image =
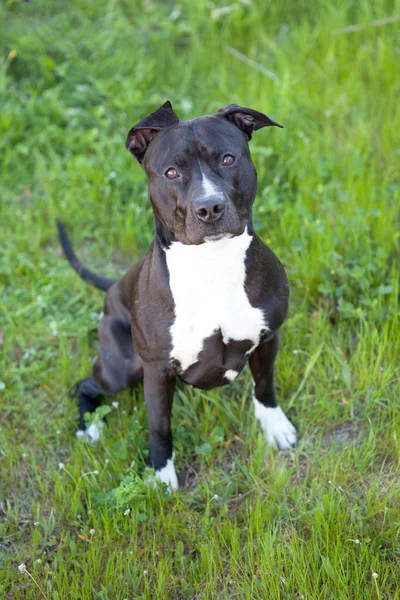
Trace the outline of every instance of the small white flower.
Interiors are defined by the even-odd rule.
[[[94,529],[90,529],[89,533],[91,534],[89,535],[94,535],[95,534],[95,530]]]
[[[175,21],[179,18],[181,14],[181,10],[179,7],[175,7],[172,11],[169,16],[169,18],[171,21]]]
[[[36,563],[39,564],[42,562],[40,558],[36,560]]]
[[[293,352],[293,354],[298,354],[299,352],[299,350],[298,349],[294,349]]]
[[[65,467],[64,463],[60,462],[59,465],[58,464],[60,470],[66,469],[65,468]]]
[[[124,515],[129,515],[130,513],[130,509],[129,508],[124,511]]]
[[[133,551],[131,549],[130,554],[133,555]]]
[[[212,499],[214,500],[218,500],[219,498],[218,494],[215,494]]]
[[[34,523],[34,527],[35,525],[36,527],[40,525],[41,524],[37,521],[35,521]]]
[[[88,510],[88,513],[89,515],[92,514],[92,510]]]
[[[27,457],[27,453],[23,453],[22,456],[22,458],[26,458]]]
[[[376,580],[378,578],[378,574],[375,572],[373,573],[372,574],[372,578]]]
[[[23,563],[19,565],[18,568],[20,572],[26,572],[27,568],[26,570],[26,565]]]
[[[77,518],[80,519],[81,519],[81,514],[77,514]]]
[[[119,402],[117,401],[113,401],[112,404],[113,408],[116,409],[119,407]]]
[[[99,471],[98,470],[94,470],[93,473],[93,474],[98,475],[99,473]]]
[[[158,556],[159,555],[159,551],[158,550],[154,553]]]
[[[108,465],[110,461],[107,457],[105,460],[105,464]]]
[[[57,430],[56,433],[58,435],[60,435],[61,431],[59,430]]]
[[[147,570],[144,570],[143,573],[145,575],[147,575]]]

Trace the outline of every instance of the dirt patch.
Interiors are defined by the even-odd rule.
[[[362,424],[358,421],[352,420],[341,424],[325,434],[322,439],[322,446],[333,446],[336,442],[336,446],[340,448],[344,446],[348,446],[353,444],[358,441],[360,443],[362,436],[363,438],[364,430]]]
[[[199,464],[194,463],[181,469],[179,472],[179,487],[187,490],[191,490],[195,488],[200,475],[200,468]]]

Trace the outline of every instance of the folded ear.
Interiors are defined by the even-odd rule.
[[[231,122],[247,134],[250,140],[252,136],[252,132],[267,126],[275,126],[283,128],[283,126],[266,115],[253,109],[243,107],[233,104],[223,108],[219,109],[216,114],[216,116],[225,118]]]
[[[179,124],[179,119],[173,110],[171,104],[168,100],[158,109],[142,120],[129,131],[126,143],[126,147],[135,157],[141,165],[146,151],[150,143],[160,130]]]

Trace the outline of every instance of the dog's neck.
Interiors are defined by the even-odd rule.
[[[165,227],[165,226],[154,213],[155,229],[155,241],[158,246],[162,249],[168,248],[173,242],[177,241],[174,233]]]

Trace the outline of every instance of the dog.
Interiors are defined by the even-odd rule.
[[[95,410],[102,396],[118,393],[143,378],[148,421],[150,454],[149,463],[159,480],[165,483],[170,491],[178,489],[178,480],[175,469],[171,428],[171,411],[177,377],[193,387],[205,390],[225,385],[234,380],[248,361],[254,382],[253,400],[255,412],[269,444],[285,450],[296,442],[296,430],[277,403],[274,388],[274,364],[279,348],[279,329],[287,316],[289,293],[288,281],[283,266],[271,250],[255,234],[252,223],[252,206],[257,192],[257,174],[250,155],[249,145],[253,132],[268,126],[283,127],[261,112],[233,104],[219,110],[214,114],[181,123],[168,100],[157,110],[142,120],[129,131],[126,146],[147,174],[149,197],[154,214],[155,236],[146,257],[133,265],[119,281],[99,276],[83,266],[75,254],[62,223],[58,222],[59,236],[66,257],[80,277],[106,292],[104,315],[98,326],[100,351],[91,376],[78,384],[80,416],[78,436],[94,442],[99,436],[99,428],[94,424],[85,429],[84,415]]]

